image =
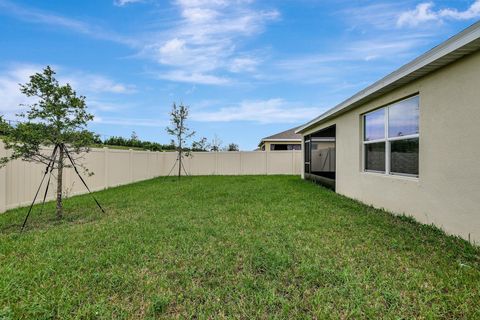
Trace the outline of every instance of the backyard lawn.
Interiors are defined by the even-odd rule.
[[[235,177],[186,177],[179,182],[173,178],[160,178],[99,192],[97,196],[108,213],[102,215],[88,195],[65,200],[66,218],[61,223],[54,220],[54,203],[48,203],[41,217],[37,206],[25,233],[18,232],[27,208],[12,210],[0,216],[0,319],[89,318],[242,318],[305,318],[359,319],[364,318],[419,318],[480,319],[480,250],[457,238],[447,236],[437,229],[363,205],[296,177],[282,176],[239,176]]]

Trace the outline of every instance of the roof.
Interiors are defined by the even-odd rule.
[[[381,79],[334,107],[299,128],[295,133],[301,133],[315,125],[322,123],[376,98],[428,74],[461,58],[480,49],[480,21],[479,21],[451,38]]]
[[[266,137],[261,140],[262,142],[267,141],[301,141],[302,137],[300,134],[296,133],[296,130],[300,127],[295,127],[279,133]]]

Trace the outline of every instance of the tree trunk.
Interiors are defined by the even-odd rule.
[[[178,161],[179,159],[178,165],[179,163],[178,172],[178,179],[180,179],[181,175],[182,159],[182,153],[181,144],[178,152]]]
[[[60,150],[59,154],[57,179],[57,187],[56,208],[56,215],[58,219],[62,219],[63,215],[62,191],[63,181],[63,172],[64,162],[63,164],[64,157],[64,153],[63,146],[59,146]]]

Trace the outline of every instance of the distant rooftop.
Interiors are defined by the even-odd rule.
[[[279,133],[263,138],[261,141],[277,141],[281,140],[292,141],[301,141],[302,136],[299,134],[295,133],[296,130],[300,128],[301,127],[295,127]]]

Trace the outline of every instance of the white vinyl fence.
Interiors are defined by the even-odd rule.
[[[124,150],[104,149],[93,149],[80,161],[95,175],[89,176],[83,175],[87,183],[92,191],[127,184],[160,176],[167,176],[173,167],[172,175],[178,174],[178,167],[175,163],[177,155],[175,152],[159,152]],[[269,175],[273,174],[300,175],[301,171],[301,151],[276,151],[274,152],[194,152],[192,157],[184,159],[185,169],[189,175]],[[0,213],[15,207],[29,204],[34,196],[45,170],[45,166],[19,160],[15,160],[0,169]],[[85,193],[85,188],[72,169],[66,169],[64,175],[64,191],[68,196]],[[53,176],[47,200],[54,199],[55,183]],[[0,142],[0,158],[8,154]],[[38,197],[43,198],[42,190]]]

